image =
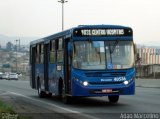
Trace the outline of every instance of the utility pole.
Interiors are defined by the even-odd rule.
[[[17,44],[18,40],[14,40],[16,41],[16,74],[17,72]]]
[[[25,72],[25,47],[23,45],[23,75]]]
[[[20,39],[16,39],[15,42],[16,40],[16,74],[18,71],[18,65],[17,67],[18,62],[17,58],[18,46],[20,51]],[[19,42],[19,47],[17,43],[17,42]]]
[[[20,50],[20,38],[19,40],[19,52]]]
[[[65,0],[60,0],[62,1],[57,1],[61,3],[62,3],[62,32],[64,29],[64,3],[69,2]]]

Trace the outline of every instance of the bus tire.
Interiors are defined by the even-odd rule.
[[[64,104],[71,104],[72,102],[72,97],[65,95],[62,94],[62,100]]]
[[[41,98],[43,98],[47,95],[46,94],[45,92],[41,90],[40,82],[39,79],[37,85],[38,89],[37,87],[38,92],[38,96]]]
[[[116,96],[108,96],[109,102],[113,103],[117,103],[119,99],[119,95],[114,95]]]
[[[51,98],[52,97],[52,93],[48,93],[50,94],[46,94],[47,99],[48,98]]]
[[[71,104],[72,101],[72,97],[66,95],[65,90],[64,83],[62,83],[62,99],[63,103],[67,104]]]

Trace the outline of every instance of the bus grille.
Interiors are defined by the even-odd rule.
[[[90,73],[85,73],[87,77],[119,77],[127,75],[126,74],[126,72],[88,72]]]
[[[124,82],[121,81],[119,82],[89,82],[89,84],[94,85],[103,85],[116,84],[120,84]]]

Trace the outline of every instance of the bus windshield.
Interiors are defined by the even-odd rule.
[[[118,40],[110,41],[94,41],[88,40],[90,41],[76,41],[74,42],[73,59],[73,67],[79,69],[93,70],[100,69],[121,69],[132,68],[134,64],[134,56],[133,41],[122,41]]]

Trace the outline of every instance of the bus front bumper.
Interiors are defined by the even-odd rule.
[[[122,84],[124,83],[120,84],[116,85],[117,84],[107,85],[92,85],[84,86],[73,81],[72,84],[72,96],[81,96],[85,97],[96,96],[101,96],[116,95],[131,95],[135,94],[135,82],[134,80],[132,81],[127,85]]]

